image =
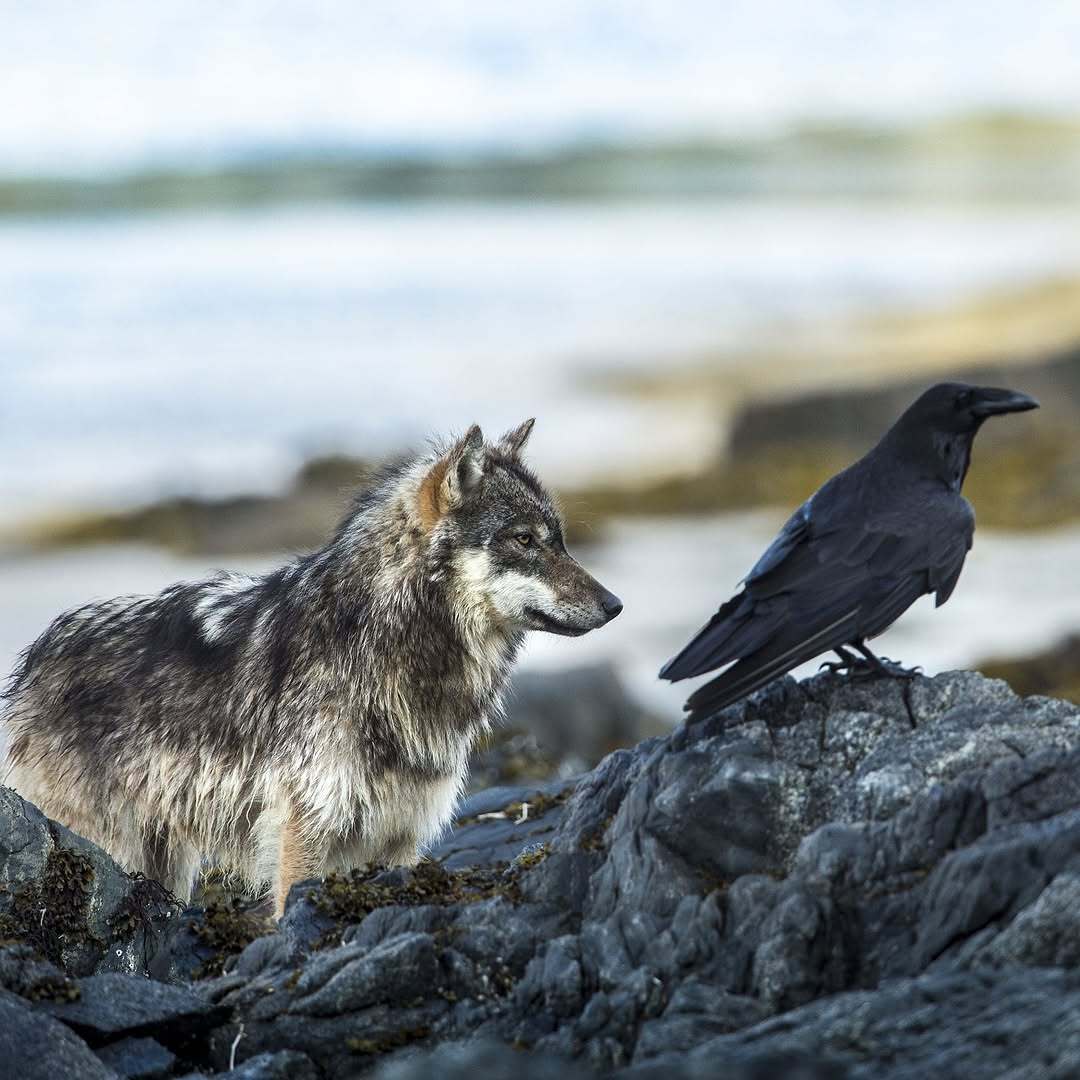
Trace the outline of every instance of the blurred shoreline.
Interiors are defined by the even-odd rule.
[[[797,504],[827,478],[863,452],[925,385],[941,377],[1020,386],[1044,400],[1036,421],[992,428],[982,435],[967,489],[985,524],[1004,529],[1038,529],[1080,519],[1080,346],[1065,343],[1080,342],[1080,277],[998,290],[948,308],[865,319],[815,335],[812,330],[791,335],[786,369],[778,357],[710,365],[657,365],[650,371],[592,373],[583,379],[594,392],[711,415],[725,435],[695,468],[677,462],[630,480],[625,475],[557,485],[574,541],[600,540],[608,522],[615,518],[681,516]],[[333,452],[308,458],[282,490],[212,498],[184,492],[120,509],[59,506],[10,522],[0,533],[0,546],[33,552],[104,543],[152,543],[182,555],[278,553],[318,546],[341,516],[351,495],[380,460]],[[844,362],[862,351],[873,361],[850,368]],[[748,382],[748,367],[759,373]]]
[[[775,200],[871,200],[977,204],[1074,201],[1080,156],[1080,119],[1056,113],[983,110],[926,120],[889,123],[825,122],[794,124],[781,131],[724,137],[706,133],[665,139],[580,139],[537,149],[357,149],[342,145],[252,148],[193,165],[177,161],[130,170],[84,174],[0,174],[0,217],[95,214],[299,204],[364,202],[572,200],[600,201]]]

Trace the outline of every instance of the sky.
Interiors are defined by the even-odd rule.
[[[381,0],[269,0],[223,4],[209,0],[36,0],[0,0],[0,174],[89,173],[164,164],[194,167],[236,154],[334,149],[529,147],[591,137],[670,137],[682,134],[758,132],[808,119],[894,121],[989,108],[1071,112],[1080,106],[1080,4],[979,0],[883,2],[879,0],[761,0],[739,3],[704,0],[550,0],[529,6],[497,0],[432,0],[411,4]]]

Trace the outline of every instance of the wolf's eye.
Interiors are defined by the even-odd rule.
[[[514,539],[521,547],[526,548],[530,547],[533,542],[533,538],[531,534],[526,532],[515,534]]]

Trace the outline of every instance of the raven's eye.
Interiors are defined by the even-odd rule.
[[[973,393],[969,390],[965,390],[957,395],[955,403],[955,408],[958,410],[966,409],[971,404]]]
[[[530,547],[533,542],[533,538],[531,534],[526,532],[515,534],[514,539],[521,547],[526,548]]]

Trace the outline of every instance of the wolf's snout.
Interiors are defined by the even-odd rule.
[[[600,600],[600,604],[605,616],[605,622],[609,622],[619,615],[623,609],[623,604],[619,597],[605,589],[601,593]]]

